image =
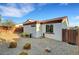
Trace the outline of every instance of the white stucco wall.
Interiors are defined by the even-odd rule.
[[[41,36],[41,24],[37,23],[39,24],[36,24],[36,38],[42,37]]]
[[[53,27],[53,33],[48,34],[50,33],[46,33],[46,24],[44,24],[42,25],[42,29],[41,34],[45,33],[45,37],[53,39],[60,41],[62,41],[62,29],[68,27],[66,26],[61,23],[52,23]],[[52,25],[50,24],[49,24],[47,25]]]
[[[32,34],[32,37],[37,38],[41,37],[42,36],[41,33],[42,27],[41,29],[41,24],[37,23],[39,24],[36,24],[36,27],[31,27],[31,25],[25,25],[24,28],[24,32],[29,33],[27,34]]]
[[[46,33],[46,26],[47,24],[43,24],[41,26],[42,29],[41,32],[42,37],[44,32],[45,36],[45,37],[50,38],[52,38],[53,40],[54,36],[53,33],[51,34]],[[48,24],[49,25],[50,25],[52,24]]]
[[[62,41],[62,23],[58,23],[54,24],[54,39],[60,41]]]
[[[45,37],[53,39],[60,41],[62,41],[62,30],[63,28],[67,28],[67,26],[62,23],[52,23],[53,27],[53,33],[51,34],[46,33],[46,24],[36,24],[36,27],[31,27],[31,25],[25,25],[24,28],[24,32],[31,33],[32,35],[32,37],[38,38],[44,35],[42,34],[45,33]],[[52,24],[47,24],[50,25]]]
[[[31,27],[31,25],[25,25],[23,30],[25,30],[23,31],[29,34],[32,34],[32,37],[35,37],[36,35],[36,27]]]

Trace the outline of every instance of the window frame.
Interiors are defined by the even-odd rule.
[[[46,25],[46,33],[53,33],[53,25]],[[47,26],[48,26],[48,27],[47,28]]]
[[[36,24],[31,24],[31,27],[36,27]]]

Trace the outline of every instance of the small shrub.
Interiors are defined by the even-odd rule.
[[[31,44],[30,43],[26,43],[23,48],[24,49],[31,49]]]
[[[27,32],[22,32],[21,35],[23,37],[29,37],[29,34],[25,33]]]
[[[28,53],[24,51],[23,51],[18,54],[20,55],[28,55]]]
[[[17,46],[17,42],[15,41],[11,42],[10,41],[9,48],[16,48]]]

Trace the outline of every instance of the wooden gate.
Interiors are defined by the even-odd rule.
[[[62,32],[62,41],[65,42],[72,44],[76,44],[79,45],[79,29],[74,29],[76,30],[72,29],[63,29]]]

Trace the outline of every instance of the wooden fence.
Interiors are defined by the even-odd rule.
[[[79,29],[74,29],[76,30],[72,29],[63,29],[62,32],[62,41],[65,42],[72,44],[77,44],[79,47]]]

